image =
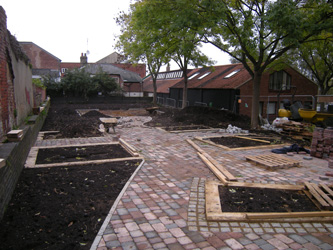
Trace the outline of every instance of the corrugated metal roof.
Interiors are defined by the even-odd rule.
[[[124,82],[141,82],[142,80],[142,78],[136,73],[131,71],[125,70],[121,68],[115,66],[111,64],[91,64],[83,67],[88,73],[92,74],[96,74],[101,70],[111,75],[120,75]]]

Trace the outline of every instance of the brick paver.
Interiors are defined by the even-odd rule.
[[[169,133],[155,128],[146,127],[142,125],[126,126],[116,129],[116,135],[107,135],[103,137],[54,140],[43,140],[39,139],[29,155],[27,162],[27,166],[33,166],[38,147],[60,145],[105,143],[113,141],[120,137],[134,147],[145,158],[145,162],[124,191],[118,204],[114,205],[114,212],[107,218],[92,247],[99,250],[110,249],[333,249],[333,223],[259,223],[235,222],[207,222],[205,216],[205,202],[204,187],[206,179],[215,179],[215,177],[199,158],[194,149],[184,140],[198,136],[221,136],[216,132]],[[245,155],[261,154],[270,151],[266,149],[243,151],[226,151],[216,147],[198,142],[200,146],[222,164],[241,181],[246,182],[277,183],[286,183],[293,184],[305,181],[332,183],[332,177],[325,181],[319,178],[324,176],[328,169],[327,161],[314,158],[310,161],[303,159],[304,155],[291,156],[303,162],[300,168],[283,169],[276,171],[269,171],[245,161]]]

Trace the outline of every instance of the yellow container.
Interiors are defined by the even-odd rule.
[[[289,110],[283,109],[279,109],[278,112],[278,116],[281,117],[289,117],[287,118],[291,117],[291,112]]]
[[[298,111],[301,117],[305,120],[311,122],[313,118],[317,113],[317,111],[310,109],[302,109],[301,107]]]

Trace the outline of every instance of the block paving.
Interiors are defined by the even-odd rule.
[[[116,129],[116,134],[106,134],[102,137],[47,140],[39,137],[27,160],[26,166],[32,167],[36,158],[38,147],[77,144],[92,144],[109,142],[122,138],[137,150],[145,159],[144,163],[119,197],[119,201],[114,204],[109,213],[91,248],[95,250],[118,249],[207,249],[265,249],[333,249],[333,221],[328,223],[258,223],[234,222],[208,222],[205,217],[205,203],[204,188],[206,180],[216,180],[216,178],[199,158],[194,150],[184,139],[192,139],[196,136],[221,136],[221,133],[214,131],[179,133],[170,133],[154,128],[134,125]],[[329,184],[333,182],[333,178],[324,175],[330,171],[327,160],[315,158],[311,160],[305,160],[303,155],[290,156],[301,161],[301,167],[273,171],[264,169],[245,160],[245,156],[266,153],[271,151],[267,149],[240,151],[226,151],[215,146],[194,141],[238,178],[239,182],[294,184],[298,184],[307,181],[315,183],[319,182]]]

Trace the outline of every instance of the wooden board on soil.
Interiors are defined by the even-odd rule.
[[[212,221],[258,221],[297,222],[326,221],[333,221],[333,208],[323,208],[320,204],[306,189],[304,185],[288,185],[266,184],[244,183],[230,182],[225,185],[219,182],[213,181],[207,181],[205,189],[206,195],[206,212],[207,220]]]
[[[35,168],[23,170],[12,197],[1,222],[0,235],[1,249],[79,249],[86,250],[90,249],[91,245],[110,210],[124,186],[142,162],[141,161],[127,161],[69,167]]]
[[[39,148],[38,150],[35,167],[65,166],[71,165],[75,165],[95,163],[101,163],[115,161],[120,161],[134,159],[140,160],[137,153],[131,151],[128,146],[124,146],[120,143],[116,143],[101,144],[91,145],[83,145],[55,147],[47,147]]]
[[[218,136],[204,137],[195,137],[195,139],[199,140],[199,141],[223,148],[225,150],[231,151],[238,150],[254,149],[263,148],[274,148],[283,146],[284,144],[281,143],[281,141],[277,141],[274,139],[270,138],[266,138],[260,137],[261,138],[256,138],[252,136],[244,135],[235,135],[233,136],[224,136],[216,137]]]

